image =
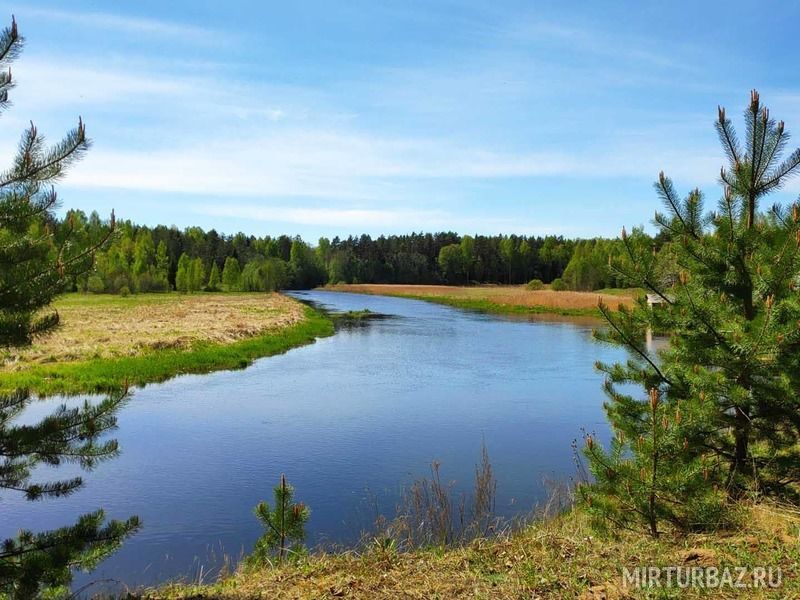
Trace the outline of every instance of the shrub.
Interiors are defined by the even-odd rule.
[[[567,290],[567,285],[561,278],[557,278],[552,281],[550,285],[550,289],[554,291],[562,291]]]
[[[105,285],[101,277],[97,275],[93,275],[88,278],[87,285],[87,289],[90,293],[97,294],[103,293],[105,290]]]
[[[109,287],[108,291],[112,293],[120,293],[123,288],[127,288],[130,294],[131,285],[129,280],[126,275],[119,275],[114,278]]]
[[[526,286],[527,290],[535,291],[544,289],[544,283],[539,279],[531,279]]]

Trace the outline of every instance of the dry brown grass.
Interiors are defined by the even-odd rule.
[[[610,294],[606,293],[542,290],[528,290],[523,286],[473,286],[467,287],[432,285],[376,284],[339,284],[326,288],[331,290],[380,295],[423,297],[428,296],[470,300],[483,300],[502,305],[518,307],[545,307],[566,310],[590,310],[596,308],[599,300],[610,306],[616,307],[620,304],[631,306],[634,301],[633,291],[629,294]]]
[[[61,318],[61,325],[55,332],[39,339],[29,348],[6,355],[1,370],[12,371],[34,364],[139,355],[148,351],[169,348],[186,349],[198,342],[225,344],[289,326],[303,320],[303,304],[280,294],[145,294],[127,297],[111,296],[93,296],[72,294],[59,299],[54,306]]]
[[[583,513],[576,511],[536,523],[518,533],[498,540],[477,540],[462,548],[397,553],[377,544],[361,553],[315,554],[296,565],[239,572],[217,584],[208,586],[170,586],[144,594],[151,598],[343,598],[360,599],[480,598],[556,600],[578,598],[590,600],[655,597],[672,598],[800,598],[798,575],[797,515],[779,508],[756,505],[741,531],[725,534],[666,537],[656,540],[640,534],[623,534],[618,538],[599,536],[590,528]],[[780,589],[741,590],[661,589],[662,594],[622,587],[622,567],[659,566],[748,566],[781,567],[784,582]]]

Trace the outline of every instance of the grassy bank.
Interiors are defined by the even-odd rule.
[[[144,593],[149,598],[336,598],[531,598],[548,599],[581,598],[589,600],[633,598],[800,598],[798,528],[800,516],[790,509],[763,504],[746,507],[741,531],[678,537],[664,535],[657,541],[639,534],[623,533],[616,538],[599,535],[590,527],[587,518],[579,509],[531,525],[518,533],[495,540],[478,540],[463,548],[421,550],[405,553],[396,553],[383,544],[375,544],[361,552],[313,555],[296,565],[239,572],[215,584],[203,586],[174,585]],[[725,587],[718,589],[682,588],[638,589],[623,585],[623,566],[631,570],[644,566],[716,567],[761,566],[781,570],[781,587],[774,589],[740,589]],[[753,583],[749,571],[742,583]]]
[[[568,316],[601,317],[596,305],[601,301],[613,308],[621,304],[631,306],[638,291],[634,290],[603,290],[595,292],[554,291],[549,289],[537,290],[529,290],[522,286],[460,286],[365,284],[339,284],[331,286],[326,286],[326,290],[401,297],[426,301],[484,313],[525,315],[546,314]]]
[[[67,296],[54,305],[61,315],[63,326],[56,334],[40,340],[20,354],[6,357],[0,376],[0,392],[23,387],[38,395],[101,393],[120,386],[126,380],[131,386],[163,381],[177,375],[245,367],[257,358],[276,354],[333,333],[332,321],[312,309],[284,296],[257,294],[210,294],[187,296],[175,294],[133,296],[126,298],[102,296]]]

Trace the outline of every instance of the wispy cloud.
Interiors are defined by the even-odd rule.
[[[578,198],[607,212],[621,202],[638,223],[649,218],[653,201],[631,208],[634,193],[652,201],[649,186],[662,168],[683,189],[714,186],[722,159],[710,124],[719,97],[708,100],[699,86],[713,86],[713,73],[698,62],[696,48],[664,38],[654,39],[627,35],[610,24],[591,28],[577,19],[511,18],[501,8],[502,22],[467,24],[476,42],[442,50],[438,24],[447,11],[424,23],[424,55],[409,41],[401,52],[370,39],[379,53],[353,52],[360,40],[326,40],[326,47],[343,49],[321,57],[315,44],[281,31],[266,43],[224,53],[199,46],[221,36],[214,29],[176,22],[98,12],[84,13],[60,9],[24,8],[19,17],[111,33],[103,43],[116,51],[96,54],[76,44],[63,54],[53,50],[23,56],[15,70],[20,86],[12,95],[16,105],[0,134],[0,151],[14,147],[23,118],[34,118],[42,131],[58,133],[83,115],[96,146],[62,184],[91,196],[169,197],[185,215],[381,230],[413,223],[426,227],[523,230],[528,226],[517,215],[544,205],[555,232],[566,198]],[[187,52],[179,47],[154,52],[166,44],[128,43],[140,37],[198,45]],[[792,88],[785,90],[780,103],[791,108],[797,103]],[[585,216],[588,234],[597,221]],[[627,189],[627,199],[618,201],[618,189]],[[416,18],[416,10],[401,8]],[[513,216],[497,217],[505,209]]]
[[[49,8],[24,7],[19,16],[48,20],[73,25],[78,28],[92,28],[132,35],[146,35],[162,37],[196,43],[209,43],[218,38],[218,34],[212,30],[202,27],[153,19],[129,16],[100,12],[84,12],[72,10],[64,10]]]
[[[232,197],[241,196],[287,196],[392,202],[422,195],[425,179],[461,181],[549,177],[584,178],[644,177],[651,181],[661,169],[694,186],[713,182],[720,164],[710,129],[707,146],[696,144],[696,137],[676,146],[675,129],[691,130],[697,124],[693,118],[682,125],[655,123],[632,130],[618,130],[577,145],[550,139],[492,143],[467,130],[456,139],[446,132],[433,130],[421,136],[365,128],[358,119],[336,120],[333,98],[311,98],[302,86],[265,86],[227,78],[166,71],[155,61],[151,70],[121,69],[98,60],[77,66],[66,60],[31,58],[20,65],[20,88],[15,91],[14,101],[33,115],[80,112],[89,122],[92,136],[95,110],[108,117],[94,150],[66,181],[68,186],[98,189],[137,190]],[[80,95],[73,94],[77,81]]]
[[[593,234],[592,228],[573,223],[566,224],[561,221],[527,217],[523,218],[516,217],[476,216],[465,215],[462,211],[413,209],[327,208],[317,206],[303,207],[269,204],[216,203],[193,205],[189,212],[197,215],[231,219],[241,222],[260,222],[268,224],[278,230],[286,230],[285,225],[331,229],[347,232],[372,231],[389,232],[407,232],[413,230],[453,230],[465,233],[495,234],[512,231],[522,234],[541,235],[552,233],[575,236],[588,236]]]
[[[357,199],[390,202],[406,199],[422,200],[426,180],[483,180],[519,178],[555,177],[601,180],[618,177],[644,177],[653,181],[661,169],[687,185],[712,185],[721,163],[717,153],[690,148],[680,149],[664,148],[662,152],[648,152],[657,141],[619,142],[601,149],[595,146],[579,152],[505,152],[456,145],[446,140],[385,138],[371,134],[358,134],[346,131],[293,130],[163,149],[135,151],[97,148],[73,173],[65,185],[92,188],[124,189],[231,197],[252,196],[290,196],[320,198]]]
[[[371,229],[390,228],[415,223],[443,222],[451,215],[443,210],[384,210],[351,208],[333,209],[316,207],[310,208],[303,208],[280,206],[268,206],[249,204],[208,204],[192,207],[192,213],[218,217],[227,217],[243,219],[252,219],[274,223],[285,223],[305,225],[344,227],[362,227]]]

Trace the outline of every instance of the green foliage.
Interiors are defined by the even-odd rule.
[[[216,263],[213,262],[206,290],[211,291],[218,291],[220,286],[221,281],[220,272],[218,267]]]
[[[526,285],[526,289],[532,291],[536,291],[544,289],[545,285],[540,279],[531,279]]]
[[[274,258],[253,260],[246,265],[241,275],[242,289],[245,291],[255,291],[266,292],[275,291],[286,287],[289,281],[289,270],[287,264],[279,259]]]
[[[86,275],[91,265],[93,253],[109,234],[93,239],[78,232],[86,223],[75,213],[69,213],[60,231],[51,228],[57,196],[50,185],[89,147],[82,122],[54,147],[47,148],[33,124],[23,135],[13,167],[0,176],[0,347],[27,345],[34,336],[51,330],[58,325],[58,313],[44,313],[53,298],[73,281],[90,282]],[[116,413],[128,395],[126,391],[119,392],[94,405],[88,402],[72,408],[63,405],[37,422],[23,416],[34,399],[22,388],[0,395],[0,491],[22,494],[29,500],[61,498],[76,491],[84,484],[81,477],[49,481],[44,478],[55,468],[69,462],[87,470],[117,454],[117,441],[102,439],[104,434],[116,426]],[[138,526],[138,519],[106,522],[102,511],[82,516],[75,525],[41,533],[22,530],[16,538],[4,540],[0,549],[0,596],[30,598],[52,591],[61,591],[70,583],[72,568],[92,568]],[[0,110],[7,107],[11,79],[8,64],[16,57],[23,43],[14,21],[0,35]]]
[[[179,258],[175,280],[175,287],[177,291],[186,293],[191,291],[191,260],[187,254],[183,253]]]
[[[466,269],[462,247],[458,244],[451,244],[442,248],[439,253],[438,262],[442,275],[446,282],[453,284],[466,282]]]
[[[97,275],[93,275],[88,278],[87,283],[87,291],[96,294],[103,293],[105,290],[105,285],[101,277]]]
[[[51,592],[60,596],[64,596],[72,579],[71,570],[77,568],[88,570],[95,568],[98,563],[118,549],[124,539],[140,526],[136,517],[123,521],[106,521],[103,510],[99,510],[80,517],[75,525],[41,533],[35,533],[26,530],[20,531],[16,539],[6,541],[0,556],[0,593],[15,598],[32,598],[46,596],[45,592]]]
[[[191,260],[189,271],[189,291],[197,291],[202,290],[206,282],[206,274],[202,259],[198,258]]]
[[[326,283],[326,275],[324,265],[320,262],[319,257],[311,248],[300,239],[296,238],[291,244],[290,257],[290,264],[292,271],[292,280],[295,287],[302,288],[312,288]],[[284,287],[284,283],[278,287]]]
[[[170,262],[167,249],[165,242],[161,240],[158,245],[156,253],[156,262],[155,266],[158,273],[166,279],[169,271],[169,266]]]
[[[674,406],[661,402],[661,392],[653,387],[646,406],[631,398],[619,399],[628,409],[636,411],[636,419],[620,418],[608,451],[586,436],[584,449],[594,481],[592,488],[582,487],[580,492],[588,510],[600,527],[618,532],[623,529],[647,531],[653,537],[659,537],[664,523],[683,531],[705,530],[731,526],[734,520],[727,508],[727,495],[712,481],[716,474],[714,463],[707,461],[703,452],[689,444],[697,426],[707,418],[710,405]]]
[[[607,376],[607,413],[616,437],[609,452],[587,447],[586,453],[597,486],[581,490],[585,499],[597,507],[597,514],[617,524],[645,523],[652,534],[667,525],[683,529],[715,526],[727,519],[725,500],[738,498],[745,492],[795,496],[793,484],[800,479],[800,422],[796,406],[800,391],[800,300],[796,291],[800,276],[800,210],[797,205],[760,210],[762,199],[800,169],[800,149],[780,160],[787,138],[782,122],[774,122],[754,91],[744,117],[748,133],[742,146],[722,108],[715,126],[731,166],[721,171],[723,193],[715,213],[705,213],[701,191],[694,190],[681,200],[663,172],[655,186],[668,212],[654,219],[670,247],[670,259],[680,271],[675,279],[665,278],[650,239],[641,232],[623,233],[624,258],[611,263],[617,275],[633,286],[641,287],[662,303],[650,309],[643,297],[634,308],[612,313],[601,307],[610,328],[598,338],[628,347],[633,357],[625,364],[598,365]],[[670,331],[670,345],[657,352],[645,343],[647,331]],[[658,413],[652,413],[648,402],[618,387],[622,384],[636,384],[658,399]],[[646,510],[642,502],[647,493],[655,505]]]
[[[551,282],[550,287],[553,291],[564,291],[568,289],[567,284],[560,278],[556,278]]]
[[[267,530],[256,543],[253,552],[248,558],[248,564],[257,566],[268,564],[273,557],[277,556],[278,564],[282,563],[288,552],[294,557],[303,552],[302,543],[305,537],[305,525],[310,515],[310,510],[302,503],[293,503],[294,490],[292,486],[287,484],[285,476],[281,475],[280,484],[274,488],[274,508],[270,508],[269,504],[263,501],[256,506],[255,511],[256,516]]]
[[[513,273],[519,262],[519,256],[517,242],[514,238],[509,236],[510,237],[503,237],[499,243],[499,248],[500,254],[506,266],[507,272],[507,278],[506,283],[512,283],[513,279]]]
[[[475,251],[475,242],[474,238],[468,235],[464,235],[461,239],[460,246],[462,257],[462,266],[464,270],[467,284],[470,280],[476,260]]]
[[[237,291],[241,289],[241,271],[239,261],[234,257],[228,257],[225,261],[222,276],[222,283],[227,291]]]
[[[179,230],[174,227],[157,226],[151,229],[122,220],[106,248],[96,254],[96,269],[91,273],[103,282],[102,290],[94,281],[93,290],[116,294],[125,286],[134,293],[159,292],[175,288],[185,292],[192,291],[191,278],[178,277],[180,257],[185,253],[190,261],[200,258],[204,267],[222,266],[221,290],[238,292],[243,287],[238,275],[249,262],[276,259],[286,264],[287,277],[281,288],[309,288],[328,283],[436,283],[499,282],[524,283],[535,277],[547,282],[561,275],[570,259],[575,242],[552,236],[541,238],[514,236],[460,236],[449,232],[372,238],[366,235],[343,240],[322,238],[315,249],[300,239],[286,236],[257,238],[240,233],[228,236],[194,227]],[[102,222],[96,212],[88,216],[80,211],[70,211],[64,220],[53,219],[56,241],[70,237],[74,241],[95,243],[109,232],[109,224]],[[79,271],[67,275],[62,287],[67,290],[88,291],[88,275]],[[442,247],[456,245],[461,253],[448,262],[450,273],[444,273],[438,260]],[[224,267],[227,263],[230,267],[227,282]],[[208,286],[204,280],[199,290]]]
[[[614,260],[618,260],[624,254],[624,249],[620,240],[593,239],[595,240],[584,240],[576,243],[573,253],[562,276],[563,281],[568,289],[580,291],[591,291],[604,288],[615,288],[621,285],[621,280],[608,265]]]
[[[47,332],[58,325],[58,314],[43,311],[70,279],[86,272],[91,264],[92,255],[78,244],[71,231],[75,223],[75,215],[69,215],[60,236],[47,224],[57,203],[57,196],[50,184],[63,175],[66,169],[83,155],[89,146],[83,123],[79,121],[78,126],[67,134],[62,141],[49,148],[33,123],[23,134],[12,167],[0,174],[0,346],[26,344],[36,335]],[[0,32],[0,112],[8,107],[8,92],[12,84],[9,64],[18,56],[22,41],[14,24]]]

